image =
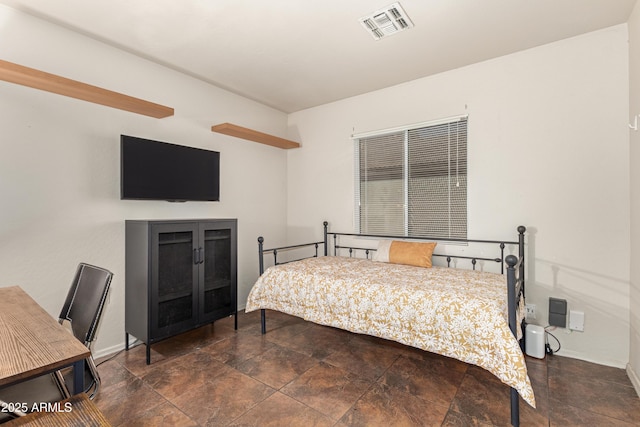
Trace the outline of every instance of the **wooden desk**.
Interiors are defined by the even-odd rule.
[[[91,402],[86,394],[82,393],[62,401],[56,410],[49,412],[33,412],[23,417],[17,418],[6,423],[2,426],[13,427],[19,426],[28,427],[103,427],[110,426],[109,422],[96,406]]]
[[[0,288],[0,388],[7,385],[49,373],[68,366],[74,366],[74,382],[72,392],[76,393],[84,391],[84,359],[90,356],[90,351],[67,330],[52,317],[25,292],[21,288],[17,287]]]

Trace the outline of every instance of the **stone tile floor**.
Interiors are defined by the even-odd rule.
[[[509,389],[484,369],[392,342],[313,324],[291,316],[269,311],[267,315],[267,335],[260,335],[259,312],[240,314],[238,331],[233,330],[233,318],[228,318],[153,345],[151,365],[146,365],[144,344],[109,359],[105,357],[99,368],[103,383],[95,402],[114,426],[458,426],[510,426]],[[527,358],[527,365],[536,396],[537,408],[533,409],[521,400],[521,426],[640,426],[640,401],[624,370],[608,367],[555,355],[542,360]]]

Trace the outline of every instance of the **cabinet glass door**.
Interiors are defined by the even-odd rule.
[[[152,328],[160,335],[171,332],[195,321],[196,313],[197,266],[194,258],[198,256],[195,241],[197,234],[193,226],[181,227],[175,227],[157,226],[154,235],[157,260],[152,264],[158,267],[154,272],[152,299],[152,307],[156,312],[152,317]]]
[[[204,230],[204,248],[205,252],[203,297],[202,302],[202,313],[205,318],[212,316],[219,318],[222,315],[231,314],[232,298],[232,252],[231,243],[232,241],[230,229]]]

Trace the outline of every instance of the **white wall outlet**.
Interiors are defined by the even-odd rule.
[[[526,304],[525,307],[526,309],[526,313],[525,318],[529,320],[537,319],[536,318],[536,305],[534,304]]]
[[[571,310],[569,314],[569,329],[577,331],[584,331],[584,312],[579,311]]]

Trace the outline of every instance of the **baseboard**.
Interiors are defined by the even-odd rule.
[[[125,349],[125,342],[106,348],[98,350],[93,350],[92,352],[94,359],[96,359],[114,354],[124,349]],[[132,348],[142,343],[138,340],[131,337],[130,338],[129,348]],[[243,312],[246,306],[246,304],[238,308],[238,313]]]
[[[125,347],[124,343],[122,343],[117,345],[113,346],[107,348],[94,351],[93,354],[94,359],[98,359],[102,357],[111,355],[115,353],[124,349]]]
[[[627,364],[626,371],[629,378],[636,391],[637,395],[640,396],[640,379],[637,374],[633,369],[630,364]]]
[[[109,356],[114,354],[125,349],[125,344],[124,342],[107,348],[92,351],[94,359],[98,359],[105,356]],[[130,338],[129,348],[132,348],[142,343],[139,340]]]
[[[563,349],[556,354],[559,356],[566,357],[580,360],[606,366],[613,367],[621,369],[625,369],[627,366],[625,362],[621,362],[612,360],[594,359],[593,358],[585,357],[584,354]]]

